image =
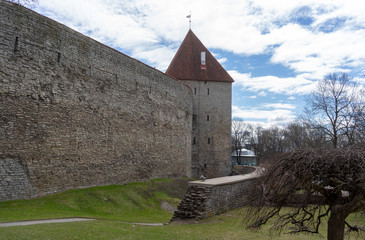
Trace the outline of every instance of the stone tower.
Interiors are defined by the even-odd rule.
[[[169,66],[166,72],[166,74],[184,82],[191,87],[193,94],[192,152],[192,176],[198,177],[202,174],[208,178],[226,176],[230,173],[231,167],[231,162],[230,158],[231,152],[230,142],[231,130],[231,99],[232,91],[231,87],[233,80],[231,77],[190,29]]]

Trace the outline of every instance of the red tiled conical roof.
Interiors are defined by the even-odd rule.
[[[212,81],[227,82],[233,82],[233,79],[231,77],[215,58],[190,29],[169,66],[166,72],[166,74],[180,80]],[[206,62],[205,66],[202,66],[201,61],[201,52],[205,52],[206,56]]]

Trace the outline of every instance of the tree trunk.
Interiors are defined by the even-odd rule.
[[[327,239],[330,240],[342,240],[344,239],[345,221],[346,217],[335,209],[336,210],[331,210],[330,219],[329,217],[328,224]]]

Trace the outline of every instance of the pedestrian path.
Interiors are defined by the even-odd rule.
[[[4,227],[21,226],[31,225],[38,224],[57,223],[76,222],[83,221],[102,220],[104,219],[81,218],[62,218],[60,219],[47,219],[41,220],[21,221],[1,223],[0,222],[0,227]],[[167,223],[134,223],[130,222],[118,221],[118,222],[135,225],[152,226],[160,226],[167,225]],[[115,221],[113,220],[103,220],[106,221]]]
[[[255,167],[256,169],[255,171],[249,174],[222,177],[209,179],[204,180],[192,181],[189,182],[189,185],[202,185],[211,186],[224,185],[230,183],[240,182],[245,180],[254,178],[259,177],[264,169],[259,167]]]
[[[0,227],[4,227],[19,226],[23,226],[36,224],[55,223],[73,222],[84,221],[91,221],[96,219],[84,218],[65,218],[63,219],[55,219],[41,220],[23,221],[12,222],[0,223]]]

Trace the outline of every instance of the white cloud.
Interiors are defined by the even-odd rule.
[[[365,77],[355,77],[356,78],[352,79],[360,84],[363,84],[364,86],[365,82]]]
[[[257,94],[262,97],[267,96],[267,93],[264,91],[262,91]]]
[[[235,106],[232,106],[232,117],[242,119],[246,122],[251,123],[255,123],[259,122],[264,123],[270,123],[270,125],[284,125],[294,120],[296,117],[295,113],[293,111],[286,109],[278,109],[270,110],[259,108],[251,108]]]
[[[149,64],[153,67],[157,68],[158,69],[167,69],[172,59],[170,58],[175,54],[175,50],[173,49],[168,48],[168,47],[161,46],[159,47],[150,48],[142,47],[138,47],[133,50],[133,57],[137,58],[138,59],[149,59]]]
[[[295,24],[290,24],[271,33],[278,39],[277,42],[282,42],[282,44],[273,50],[272,62],[283,64],[299,73],[310,73],[323,76],[331,72],[342,71],[347,71],[351,68],[363,65],[365,62],[365,50],[362,46],[362,42],[365,37],[365,29],[353,30],[341,30],[329,33],[314,32]]]
[[[227,60],[227,58],[220,58],[216,60],[221,64],[225,63]]]
[[[282,78],[275,76],[252,77],[251,74],[244,73],[240,73],[235,70],[230,70],[229,73],[235,81],[235,84],[243,87],[251,91],[269,91],[274,93],[287,94],[305,94],[311,92],[314,88],[314,86],[313,77],[307,74],[297,75],[296,77]]]
[[[269,103],[261,105],[265,108],[283,109],[296,109],[296,107],[295,106],[291,104],[275,103]]]
[[[127,11],[133,9],[133,4],[119,6],[118,1],[109,1],[91,0],[86,2],[79,0],[39,0],[39,6],[37,10],[45,13],[54,19],[59,21],[104,43],[110,44],[115,47],[119,47],[132,48],[139,45],[143,45],[155,43],[157,42],[157,37],[154,32],[147,28],[143,27],[139,19],[134,16],[136,15],[126,14]]]
[[[132,57],[137,57],[158,66],[161,70],[165,70],[167,63],[155,64],[159,62],[165,62],[172,57],[188,28],[188,21],[185,17],[192,11],[192,27],[204,44],[209,48],[215,48],[245,55],[268,53],[273,53],[272,62],[283,64],[299,73],[309,73],[322,76],[327,73],[340,70],[347,71],[353,67],[359,68],[365,65],[365,49],[362,42],[365,37],[365,16],[363,12],[365,5],[363,1],[350,0],[346,1],[338,0],[328,1],[306,0],[297,1],[287,0],[268,1],[264,0],[247,1],[233,0],[226,1],[216,0],[205,0],[199,1],[179,0],[175,1],[161,0],[152,1],[144,0],[127,1],[129,0],[92,0],[88,1],[74,0],[39,0],[39,6],[36,10],[45,14],[102,42],[132,53]],[[336,22],[331,24],[331,19],[344,19],[344,25],[332,32],[327,33],[319,31],[323,25],[333,26]],[[301,26],[295,22],[295,18],[302,14],[307,15],[314,21],[310,26]],[[159,48],[158,52],[165,52],[154,57],[152,48]],[[227,60],[222,57],[221,64]],[[305,13],[299,11],[307,8]]]

